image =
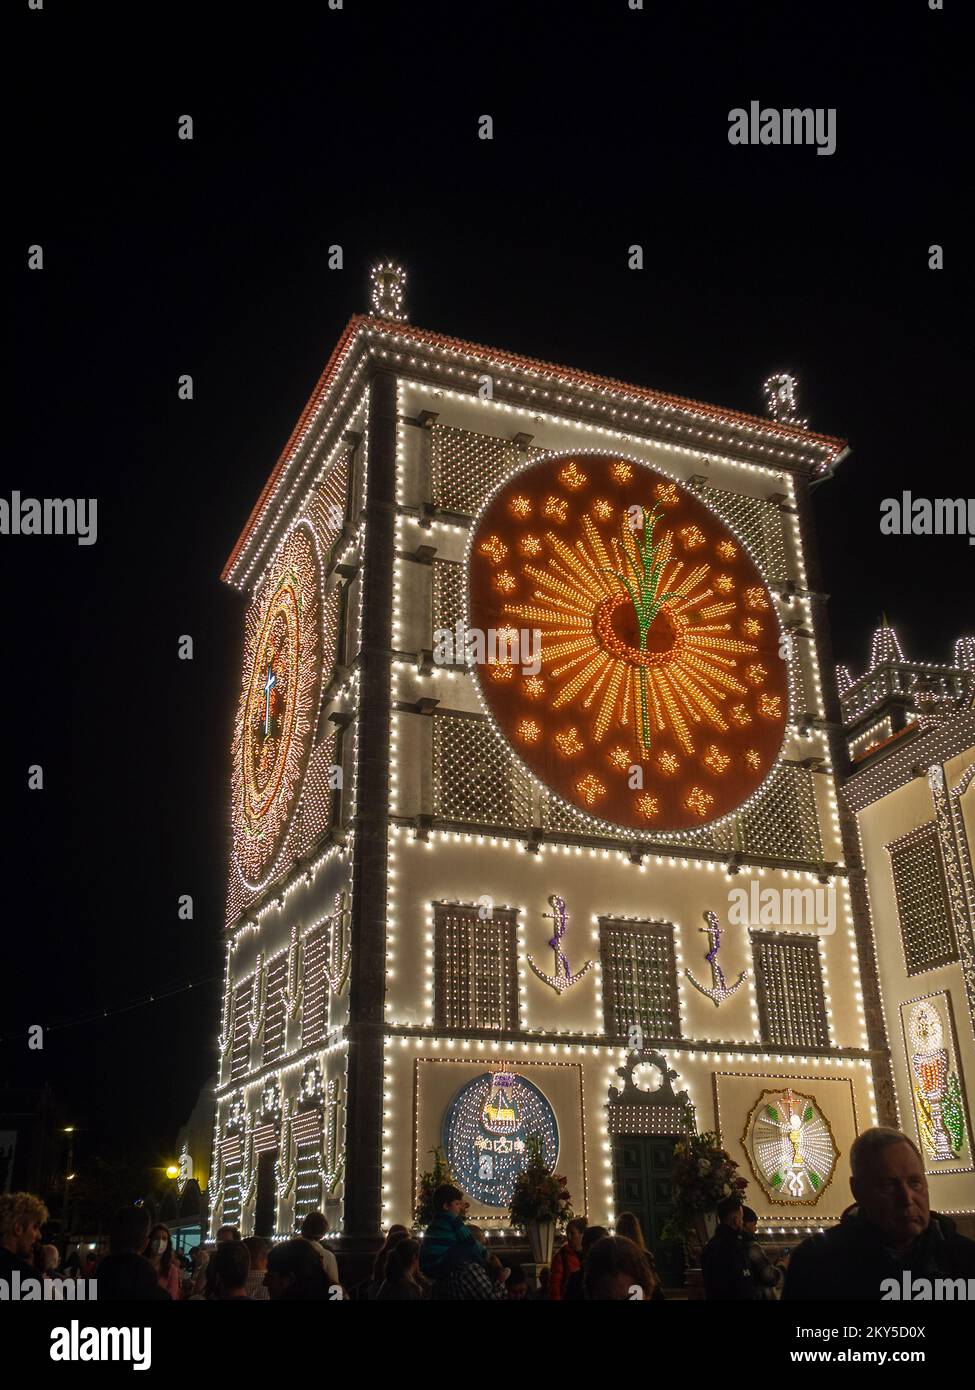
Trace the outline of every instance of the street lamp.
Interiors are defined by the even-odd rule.
[[[170,1163],[166,1168],[165,1171],[167,1178],[173,1180],[177,1178],[179,1174],[179,1169],[178,1165]]]

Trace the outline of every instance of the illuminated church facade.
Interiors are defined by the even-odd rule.
[[[417,1180],[440,1148],[482,1227],[506,1230],[511,1186],[533,1138],[568,1181],[575,1209],[602,1224],[631,1209],[654,1239],[667,1217],[674,1142],[693,1131],[715,1131],[744,1174],[762,1225],[793,1233],[835,1222],[848,1202],[848,1152],[858,1130],[897,1114],[868,920],[855,921],[849,887],[858,852],[855,816],[837,794],[845,750],[811,523],[810,490],[846,453],[842,441],[811,432],[797,417],[790,378],[769,382],[770,415],[750,416],[413,328],[402,315],[403,273],[389,264],[374,271],[373,313],[349,321],[222,574],[246,599],[242,678],[233,746],[231,860],[210,1221],[280,1236],[318,1208],[351,1245],[412,1216]]]

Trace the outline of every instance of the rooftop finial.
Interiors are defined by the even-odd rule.
[[[374,266],[370,274],[371,300],[371,312],[378,317],[389,320],[403,321],[407,317],[404,307],[404,292],[406,280],[406,271],[393,261],[381,261]]]
[[[808,421],[797,417],[798,399],[798,379],[789,373],[776,373],[765,380],[764,389],[767,413],[779,423],[801,428],[808,427]]]

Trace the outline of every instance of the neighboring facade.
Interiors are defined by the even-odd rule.
[[[210,1221],[279,1235],[319,1207],[351,1245],[412,1216],[416,1180],[441,1145],[482,1226],[504,1229],[509,1189],[533,1136],[567,1177],[575,1208],[599,1223],[634,1209],[653,1238],[666,1218],[673,1142],[689,1129],[716,1130],[750,1181],[749,1199],[765,1223],[794,1232],[835,1221],[848,1202],[848,1151],[857,1131],[893,1113],[879,1004],[867,985],[874,969],[869,928],[857,933],[847,885],[853,826],[837,799],[839,709],[812,539],[809,488],[845,455],[842,442],[807,431],[771,392],[777,419],[726,411],[415,329],[401,320],[401,275],[385,266],[375,274],[375,314],[350,321],[223,573],[249,599],[234,758],[232,862]]]
[[[975,1077],[975,877],[975,640],[968,636],[956,642],[953,662],[943,665],[906,661],[895,632],[885,622],[873,637],[870,669],[855,683],[842,674],[844,713],[856,769],[842,793],[855,815],[865,873],[864,915],[872,922],[886,1031],[889,1042],[899,1122],[922,1150],[933,1208],[959,1217],[970,1231],[975,1207],[975,1153],[972,1142],[970,1098]]]

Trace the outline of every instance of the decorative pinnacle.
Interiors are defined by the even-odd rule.
[[[407,317],[404,307],[404,293],[407,276],[404,268],[390,260],[378,262],[370,272],[370,306],[372,314],[387,320],[405,321]]]
[[[797,418],[799,382],[796,377],[788,373],[777,373],[766,379],[763,387],[766,403],[766,411],[777,422],[802,428],[807,428],[808,420]]]

